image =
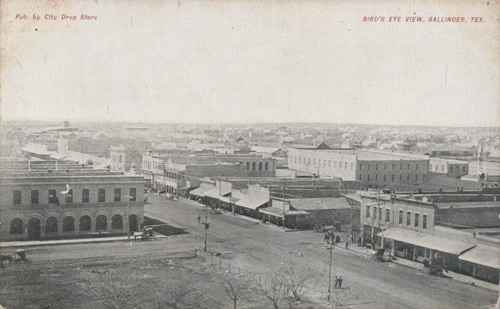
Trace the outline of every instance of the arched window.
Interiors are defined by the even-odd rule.
[[[74,232],[75,230],[75,221],[73,217],[69,216],[63,219],[63,232]]]
[[[107,230],[107,220],[106,216],[102,215],[99,215],[96,219],[96,230],[99,231],[103,231]]]
[[[57,233],[58,231],[58,222],[57,218],[53,217],[49,217],[46,221],[46,232],[49,233]]]
[[[90,231],[91,229],[91,218],[88,216],[82,216],[79,221],[79,230],[82,231]]]
[[[114,215],[112,218],[112,229],[123,229],[123,220],[121,215]]]
[[[24,225],[22,220],[18,218],[16,218],[12,220],[10,224],[10,234],[23,234],[24,229]]]

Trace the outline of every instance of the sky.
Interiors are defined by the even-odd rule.
[[[2,120],[52,120],[205,123],[318,122],[396,125],[471,126],[498,126],[500,122],[500,1],[387,1],[374,4],[369,1],[243,1],[214,0],[202,1],[112,1],[92,0],[70,1],[35,1],[27,4],[12,0],[2,0],[0,116]],[[433,23],[426,20],[430,17],[464,16],[467,23]],[[425,23],[405,23],[405,16],[423,16]],[[385,22],[363,22],[364,16],[384,16]],[[97,16],[97,20],[86,21],[79,20],[81,14]],[[401,16],[403,22],[389,23],[389,16]],[[77,20],[59,20],[62,14],[76,16]],[[483,17],[483,23],[471,23],[472,16]],[[45,14],[57,15],[57,20],[44,20]],[[27,14],[28,20],[15,19],[16,14]],[[39,15],[41,20],[32,20],[33,13]]]

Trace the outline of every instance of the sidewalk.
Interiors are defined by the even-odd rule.
[[[91,238],[74,239],[58,240],[32,241],[20,241],[4,242],[0,242],[0,249],[16,249],[29,247],[46,246],[60,245],[75,244],[98,243],[107,242],[113,242],[133,240],[135,239],[131,236],[129,240],[127,236],[120,236],[118,237],[113,237]],[[155,238],[160,239],[166,238],[168,237],[160,234],[155,236]],[[139,241],[140,239],[136,240]]]

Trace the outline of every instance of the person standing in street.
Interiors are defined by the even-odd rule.
[[[342,288],[342,282],[343,280],[341,274],[338,279],[338,288]]]
[[[197,218],[198,219],[198,223],[200,223],[201,219],[201,217],[199,214]]]
[[[338,278],[339,277],[335,276],[334,281],[335,283],[334,287],[335,289],[338,288]]]

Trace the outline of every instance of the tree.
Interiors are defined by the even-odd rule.
[[[237,309],[237,302],[239,298],[240,293],[243,287],[236,282],[232,282],[229,280],[227,280],[224,285],[224,291],[229,298],[233,301],[233,309]]]
[[[176,280],[175,284],[171,285],[166,292],[167,301],[166,302],[171,308],[177,309],[178,305],[185,304],[188,302],[192,302],[197,299],[199,295],[199,291],[193,288],[194,284],[191,280],[180,278],[180,280]]]
[[[302,296],[306,293],[306,282],[313,279],[312,271],[307,268],[301,268],[291,260],[290,262],[282,266],[279,271],[280,277],[283,283],[287,288],[290,294],[295,301],[300,301]]]
[[[258,285],[258,289],[262,294],[266,298],[272,303],[274,309],[278,309],[283,300],[288,296],[289,292],[280,275],[276,272],[271,272],[273,273],[268,273],[265,279],[261,284],[260,280],[257,285]]]
[[[83,289],[84,293],[96,302],[101,308],[108,309],[117,309],[134,308],[137,304],[137,296],[139,288],[136,282],[133,284],[119,278],[124,276],[117,276],[114,279],[112,272],[108,271],[109,272],[95,274],[89,273],[83,273],[84,280]]]

